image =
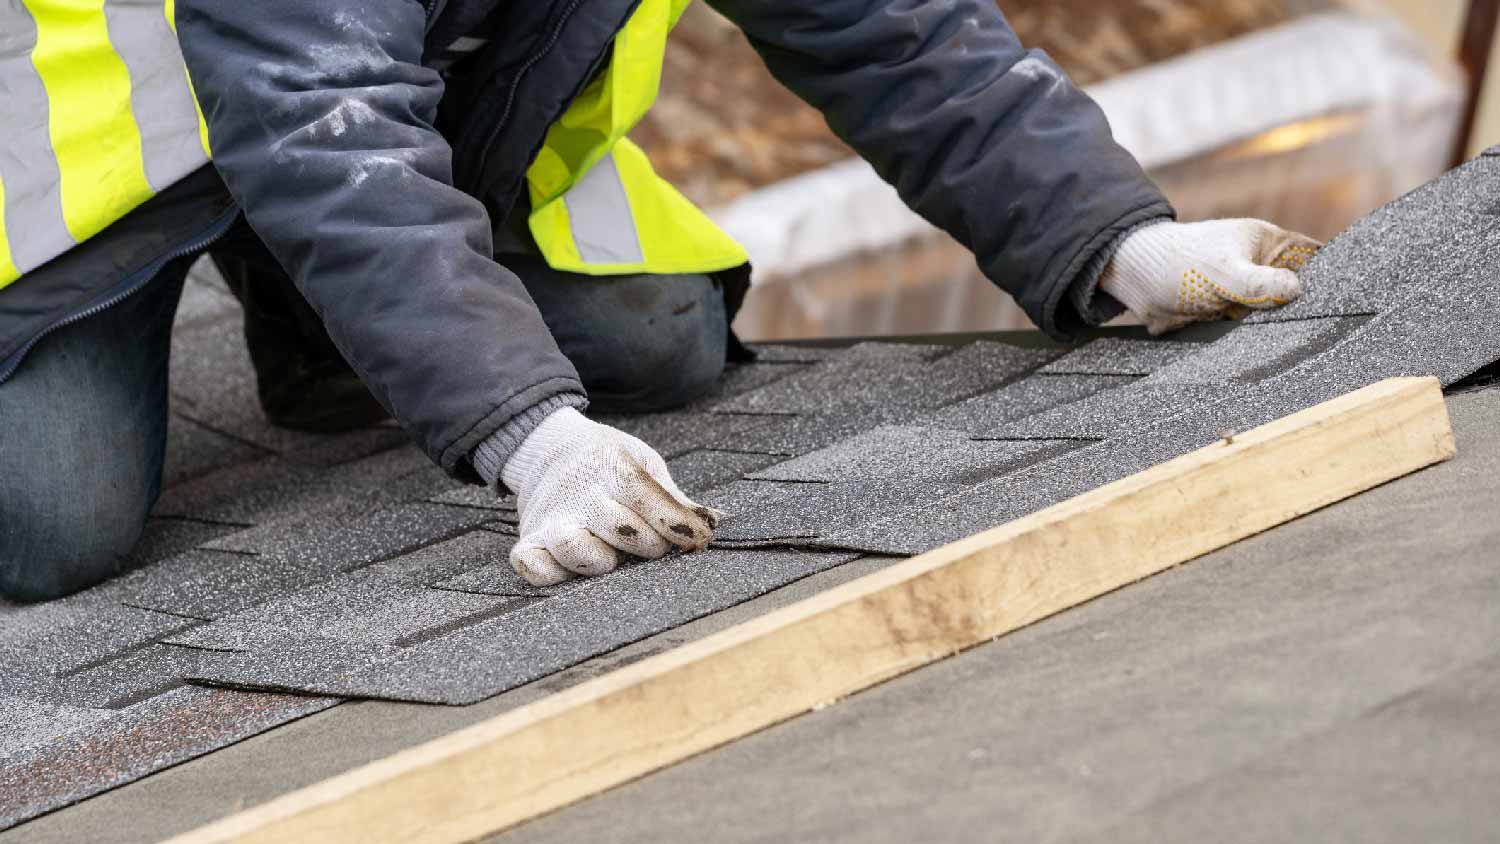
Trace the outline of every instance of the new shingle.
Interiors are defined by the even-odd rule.
[[[316,643],[288,641],[282,649],[218,655],[217,666],[205,671],[202,680],[242,686],[294,689],[313,693],[454,704],[471,703],[554,672],[585,659],[856,558],[855,554],[823,554],[792,551],[744,552],[718,550],[625,566],[608,577],[595,579],[500,616],[406,648],[366,649],[354,652]]]
[[[942,409],[934,413],[917,417],[916,422],[935,427],[966,431],[972,435],[992,431],[1005,425],[1088,397],[1106,390],[1113,390],[1138,381],[1136,376],[1073,375],[1052,376],[1036,375],[994,391]]]
[[[1303,361],[1328,350],[1364,322],[1362,318],[1327,317],[1292,321],[1241,325],[1224,337],[1212,343],[1200,345],[1196,353],[1156,370],[1145,381],[1145,385],[1251,383],[1290,369]]]
[[[420,502],[355,509],[341,513],[338,519],[317,518],[290,525],[271,525],[249,529],[212,541],[203,547],[208,550],[235,551],[276,557],[326,572],[343,571],[410,551],[468,531],[495,518],[493,513],[479,509]]]
[[[432,589],[394,580],[375,572],[363,571],[331,579],[250,608],[195,631],[210,640],[215,628],[247,622],[279,628],[298,638],[313,636],[350,642],[385,645],[418,636],[425,632],[491,613],[512,601],[499,597]]]
[[[60,675],[155,640],[192,622],[176,616],[125,606],[109,599],[107,592],[112,586],[107,583],[93,591],[45,603],[28,605],[5,616],[0,629],[0,693],[23,691],[30,685],[49,677]]]
[[[0,762],[20,752],[39,745],[43,745],[59,737],[109,718],[111,713],[98,709],[92,709],[21,697],[0,695]]]
[[[485,530],[475,530],[447,540],[415,550],[369,566],[365,571],[413,585],[436,585],[467,572],[499,562],[507,565],[510,550],[515,541],[514,537]]]
[[[1154,385],[1135,384],[1093,395],[1058,408],[986,430],[973,431],[976,438],[1036,440],[1065,439],[1104,439],[1144,428],[1158,421],[1186,411],[1202,403],[1215,401],[1235,388],[1223,385],[1181,384]]]
[[[721,442],[733,442],[746,433],[767,424],[769,420],[765,416],[686,412],[679,411],[649,414],[631,414],[593,415],[595,420],[619,429],[640,439],[668,459]]]
[[[195,549],[133,573],[120,581],[113,593],[118,600],[129,605],[192,618],[215,619],[266,601],[329,577],[331,573],[324,567],[306,565],[273,555],[259,555]]]
[[[1138,340],[1106,337],[1094,340],[1038,369],[1041,374],[1058,375],[1123,375],[1146,376],[1174,362],[1199,351],[1200,344],[1159,340]]]
[[[949,350],[939,347],[875,343],[861,343],[787,378],[720,403],[715,410],[721,413],[779,414],[830,414],[852,411],[865,406],[876,405],[901,396],[900,384],[916,382],[924,362]]]
[[[668,462],[668,469],[679,488],[690,495],[695,495],[728,483],[777,462],[779,458],[773,455],[711,450],[699,450],[690,452]]]

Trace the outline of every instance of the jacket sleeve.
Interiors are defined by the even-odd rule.
[[[715,8],[742,28],[777,79],[823,113],[832,129],[893,185],[911,208],[973,250],[984,274],[1014,296],[1036,323],[1053,336],[1065,337],[1082,322],[1097,322],[1120,311],[1117,302],[1093,302],[1098,279],[1122,236],[1139,224],[1175,215],[1170,205],[1128,152],[1114,142],[1103,112],[1043,52],[1025,50],[993,0],[822,0],[709,0]]]
[[[439,74],[420,65],[426,20],[423,5],[415,0],[178,0],[176,16],[179,39],[208,128],[214,162],[250,223],[320,315],[336,345],[376,396],[439,464],[459,477],[475,480],[468,456],[478,443],[512,423],[533,419],[535,407],[585,403],[577,372],[560,351],[519,279],[492,259],[490,219],[481,203],[452,186],[452,150],[432,125],[443,88]],[[509,426],[511,440],[528,433]]]

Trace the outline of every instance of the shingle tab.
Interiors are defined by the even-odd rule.
[[[218,665],[204,672],[203,680],[240,686],[261,686],[351,697],[375,697],[422,702],[458,704],[475,702],[604,652],[853,559],[858,555],[778,551],[741,552],[718,550],[625,566],[608,577],[586,581],[574,588],[500,616],[411,647],[351,652],[323,645],[291,642],[275,653],[218,654]]]
[[[973,432],[977,438],[1046,440],[1051,439],[1104,439],[1147,427],[1156,422],[1184,412],[1200,404],[1221,398],[1234,388],[1220,385],[1184,384],[1151,385],[1135,384],[1105,393],[1099,393],[1049,411],[990,429]]]
[[[495,518],[493,514],[485,510],[420,502],[347,511],[338,519],[314,519],[291,525],[274,524],[235,533],[206,544],[204,549],[245,552],[277,557],[329,572],[346,570],[415,549],[467,531]]]
[[[43,745],[59,737],[107,719],[111,716],[111,712],[32,699],[0,695],[0,762],[20,752],[39,745]]]
[[[1137,340],[1107,337],[1094,340],[1039,369],[1040,374],[1059,375],[1124,375],[1145,376],[1198,351],[1201,344],[1158,340]]]
[[[235,625],[243,621],[280,628],[296,637],[313,636],[359,643],[390,645],[466,619],[488,614],[511,602],[500,597],[433,589],[392,580],[377,573],[365,571],[328,580],[246,610],[195,631],[211,639],[215,625]]]
[[[206,550],[192,550],[133,573],[120,581],[113,593],[118,600],[129,605],[192,618],[214,619],[263,602],[330,576],[326,569],[305,565],[272,555],[254,555]]]
[[[779,458],[773,455],[711,450],[699,450],[688,453],[668,462],[668,469],[679,488],[691,496],[731,482],[755,471],[777,462]]]
[[[432,586],[469,571],[490,565],[498,561],[504,564],[515,541],[514,537],[485,530],[475,530],[447,540],[421,548],[369,566],[365,571],[408,584]]]
[[[1036,375],[994,391],[942,409],[934,413],[916,418],[918,423],[935,427],[959,430],[974,434],[992,431],[1007,424],[1087,398],[1097,393],[1122,387],[1140,380],[1134,376],[1074,375]]]

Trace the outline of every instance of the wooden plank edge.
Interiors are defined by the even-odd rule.
[[[1431,377],[1383,381],[1126,478],[1016,521],[934,550],[750,621],[171,839],[169,844],[324,842],[461,842],[504,829],[787,719],[1454,455],[1455,448],[1439,382]]]

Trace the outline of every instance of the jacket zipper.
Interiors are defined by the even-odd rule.
[[[30,351],[40,340],[60,329],[100,313],[132,296],[153,279],[168,262],[204,249],[222,237],[229,229],[239,211],[238,207],[232,207],[217,218],[208,231],[186,244],[157,259],[137,272],[135,280],[128,287],[105,300],[52,324],[37,334],[10,357],[8,365],[0,374],[0,385],[9,379]]]
[[[516,94],[527,73],[548,54],[560,38],[563,29],[583,0],[571,0],[552,31],[546,43],[525,62],[515,76],[507,92],[507,97],[500,116],[480,150],[480,160],[476,173],[483,182],[489,152],[503,127],[507,123],[514,104]]]

